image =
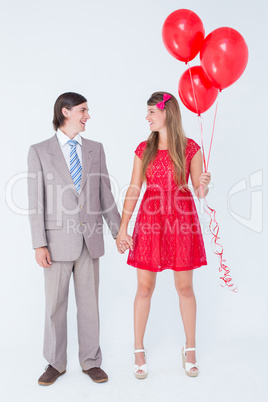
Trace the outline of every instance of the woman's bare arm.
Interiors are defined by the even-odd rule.
[[[127,191],[124,202],[121,222],[119,232],[116,241],[119,252],[124,252],[128,247],[132,248],[133,242],[131,236],[128,235],[127,232],[128,225],[136,205],[139,197],[142,185],[141,172],[141,159],[135,154],[134,160],[131,182]]]
[[[203,173],[202,156],[201,150],[198,150],[192,159],[190,163],[190,174],[193,187],[195,193],[198,198],[203,198],[207,196],[209,189],[208,190],[208,185],[211,179],[211,175],[209,172]]]

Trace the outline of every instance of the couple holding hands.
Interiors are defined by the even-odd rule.
[[[151,297],[155,287],[157,273],[166,269],[173,269],[175,286],[178,294],[186,341],[182,349],[182,360],[187,376],[197,376],[199,372],[195,354],[196,301],[193,289],[193,269],[207,264],[201,229],[192,194],[187,184],[190,175],[194,192],[197,197],[202,198],[208,193],[210,173],[203,173],[201,150],[197,143],[186,137],[183,131],[179,106],[175,96],[164,92],[154,92],[147,103],[147,120],[150,126],[151,133],[147,141],[142,142],[136,147],[131,182],[127,191],[121,218],[113,197],[102,144],[82,137],[80,133],[84,131],[89,118],[87,100],[80,94],[69,92],[59,96],[55,103],[53,124],[56,134],[51,138],[31,146],[28,155],[28,183],[29,215],[33,246],[37,263],[44,269],[46,310],[45,314],[44,357],[49,363],[37,383],[44,385],[50,385],[66,372],[67,358],[67,313],[69,280],[73,273],[77,313],[77,320],[80,364],[83,372],[95,382],[106,382],[109,376],[101,369],[102,355],[99,340],[99,316],[98,299],[99,277],[99,258],[105,253],[102,227],[104,218],[116,242],[120,254],[129,249],[127,263],[137,269],[137,291],[134,303],[134,352],[135,356],[134,373],[137,379],[147,378],[146,352],[143,341],[150,308]],[[140,205],[132,237],[128,233],[128,225],[138,200],[143,182],[146,182],[146,190]]]

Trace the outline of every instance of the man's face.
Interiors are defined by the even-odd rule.
[[[90,117],[88,113],[88,107],[87,102],[86,102],[76,106],[69,110],[65,108],[62,109],[62,112],[65,117],[64,128],[70,131],[74,134],[76,134],[80,132],[85,131],[85,126],[87,121]]]

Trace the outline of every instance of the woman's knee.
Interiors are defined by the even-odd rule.
[[[138,284],[137,293],[138,296],[143,298],[147,297],[147,298],[152,296],[154,289],[154,285],[142,284]]]
[[[176,288],[179,295],[179,296],[186,297],[193,297],[194,295],[193,286],[191,285],[187,285],[183,286],[177,286]]]

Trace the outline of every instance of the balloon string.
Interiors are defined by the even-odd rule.
[[[213,126],[211,137],[209,149],[207,160],[207,164],[206,166],[208,170],[208,168],[210,156],[212,145],[213,138],[215,129],[216,118],[217,114],[219,98],[219,95],[221,91],[219,89],[216,101],[216,105],[214,117]]]
[[[205,157],[204,143],[203,138],[203,130],[202,119],[201,115],[198,115],[198,119],[200,128],[201,140],[201,144],[203,157],[204,169],[206,173],[207,171],[207,165]]]
[[[212,235],[211,246],[214,243],[215,250],[212,251],[219,257],[219,261],[220,265],[218,269],[220,273],[223,272],[223,276],[219,277],[224,283],[224,285],[221,284],[222,287],[227,286],[231,291],[237,292],[237,287],[234,287],[230,273],[230,268],[225,264],[226,260],[223,257],[223,247],[218,241],[220,237],[218,236],[219,232],[219,225],[216,219],[216,211],[208,206],[206,198],[204,192],[203,185],[201,185],[201,194],[205,201],[205,207],[203,204],[204,211],[208,214],[210,219],[209,228],[210,232]],[[201,143],[203,158],[204,168],[205,172],[207,172],[210,156],[215,128],[216,118],[217,114],[218,106],[219,95],[220,91],[218,92],[212,132],[209,149],[208,158],[206,163],[204,147],[203,131],[202,118],[198,112],[198,108],[194,86],[191,71],[189,62],[187,62],[191,83],[193,94],[198,120],[201,136]]]
[[[187,64],[189,72],[191,83],[193,93],[194,101],[195,101],[196,113],[198,113],[198,108],[195,92],[193,82],[191,71],[190,67],[190,63],[189,62],[185,63]]]
[[[200,114],[201,113],[198,113],[198,108],[196,96],[194,87],[192,75],[189,62],[185,63],[187,64],[189,72],[192,89],[194,99],[196,110],[197,115],[198,115],[198,119],[199,127],[201,135],[201,143],[203,159],[204,167],[205,172],[207,172],[207,166],[205,156],[204,146],[203,137],[203,133],[202,118]]]

